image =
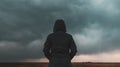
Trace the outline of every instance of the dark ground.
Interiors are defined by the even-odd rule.
[[[47,67],[48,63],[32,62],[0,62],[0,67]],[[104,63],[99,63],[101,62],[97,63],[88,62],[82,63],[83,62],[79,63],[74,62],[73,64],[72,62],[73,67],[120,67],[120,63],[106,63],[108,62]]]

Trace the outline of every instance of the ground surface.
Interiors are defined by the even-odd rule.
[[[1,62],[0,65],[0,67],[47,67],[48,63],[44,63],[32,62],[18,62],[8,63],[10,62],[6,63]],[[120,63],[96,63],[87,62],[83,63],[72,63],[73,67],[120,67]]]

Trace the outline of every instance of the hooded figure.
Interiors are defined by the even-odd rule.
[[[66,28],[65,24],[63,20],[59,19],[60,20],[56,20],[53,31],[53,33],[49,34],[47,38],[45,44],[44,42],[44,47],[43,51],[45,55],[48,59],[49,60],[49,64],[48,67],[72,67],[71,61],[72,59],[75,55],[77,51],[75,43],[73,39],[72,35],[71,35],[67,33],[66,32]]]

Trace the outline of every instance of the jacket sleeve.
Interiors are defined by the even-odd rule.
[[[72,36],[71,36],[70,40],[71,38],[70,43],[70,59],[72,59],[75,55],[77,51],[77,48]]]
[[[44,44],[44,46],[43,50],[44,54],[47,58],[49,61],[50,57],[50,47],[51,49],[50,37],[48,36]]]

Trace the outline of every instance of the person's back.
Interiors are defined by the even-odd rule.
[[[45,54],[45,56],[49,59],[50,63],[49,62],[49,67],[71,67],[71,60],[74,56],[75,55],[77,50],[76,51],[76,46],[72,37],[70,34],[66,33],[66,28],[63,20],[57,20],[54,27],[54,31],[53,29],[54,32],[48,35],[47,39],[44,45],[44,50],[43,50]]]

